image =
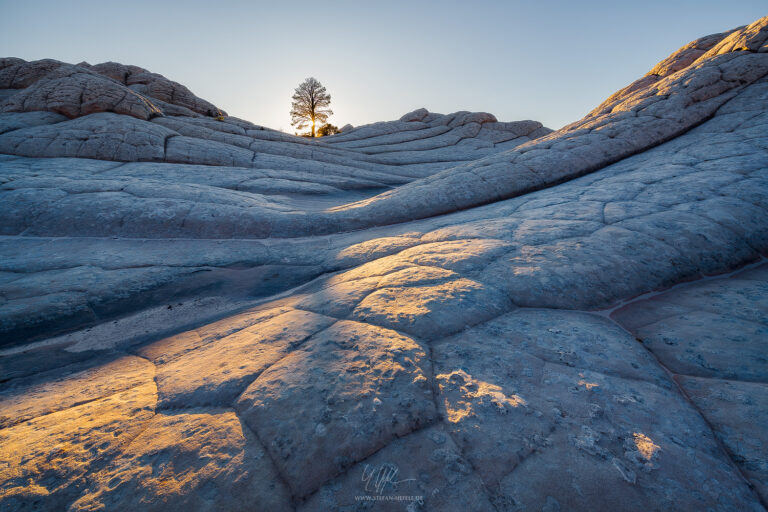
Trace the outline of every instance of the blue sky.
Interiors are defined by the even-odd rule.
[[[0,54],[30,60],[48,57],[74,63],[114,61],[141,66],[180,82],[233,115],[267,126],[292,131],[288,115],[293,88],[309,75],[318,78],[332,95],[333,124],[356,124],[393,119],[420,106],[442,114],[458,110],[485,111],[495,114],[499,120],[536,119],[555,129],[579,118],[613,92],[646,72],[658,61],[692,39],[749,23],[768,13],[766,0],[716,1],[656,0],[636,1],[429,1],[225,2],[149,2],[0,0]]]

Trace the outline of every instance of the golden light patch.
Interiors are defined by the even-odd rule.
[[[637,448],[640,453],[646,460],[650,460],[656,452],[660,450],[660,446],[654,443],[649,437],[642,433],[636,432],[632,435],[634,435],[634,441]]]
[[[577,381],[579,386],[583,386],[588,390],[590,390],[596,387],[599,387],[599,384],[595,383],[588,382],[582,379],[582,380]]]
[[[458,423],[472,414],[472,406],[470,402],[462,401],[452,405],[448,400],[445,400],[445,407],[448,421],[452,423]]]
[[[459,387],[457,391],[462,395],[463,400],[457,400],[452,403],[446,398],[445,403],[448,422],[457,423],[465,418],[474,414],[474,408],[486,404],[491,404],[505,413],[507,405],[514,408],[528,404],[523,398],[516,394],[506,395],[501,387],[487,382],[476,380],[462,370],[449,373],[437,375],[436,378],[440,384],[441,391],[454,385]]]
[[[579,377],[581,377],[577,384],[578,386],[582,386],[586,388],[588,391],[596,387],[600,387],[598,383],[589,382],[586,380],[584,380],[585,376],[583,373],[579,373]]]

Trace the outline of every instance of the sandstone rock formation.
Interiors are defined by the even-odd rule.
[[[419,108],[395,121],[358,126],[316,141],[295,137],[228,116],[180,85],[135,66],[0,59],[0,337],[0,507],[4,510],[548,510],[765,510],[768,503],[768,261],[768,19],[691,42],[578,121],[553,133],[534,121],[503,123],[486,113],[435,114]]]

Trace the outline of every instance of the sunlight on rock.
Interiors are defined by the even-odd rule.
[[[436,415],[432,391],[426,376],[431,374],[431,365],[426,350],[414,339],[390,330],[353,321],[340,321],[312,337],[296,350],[280,360],[259,376],[236,401],[235,408],[270,452],[279,470],[285,475],[294,494],[303,497],[312,493],[328,479],[380,449],[395,438],[404,436],[432,422]]]
[[[335,319],[300,310],[291,310],[204,345],[164,364],[159,364],[156,377],[161,407],[189,407],[195,405],[227,405],[266,368],[298,346],[313,334],[331,325]]]
[[[67,371],[62,371],[60,375],[49,374],[49,378],[26,386],[13,387],[0,393],[0,428],[11,426],[33,418],[53,413],[71,407],[109,396],[118,396],[117,393],[147,382],[151,382],[155,374],[155,367],[146,360],[135,356],[124,356],[85,368],[70,367]]]
[[[420,265],[441,267],[465,274],[481,269],[494,259],[511,250],[514,246],[507,241],[494,239],[463,239],[428,243],[404,250],[398,255],[413,263]]]
[[[646,460],[650,461],[656,452],[660,450],[660,446],[656,444],[646,435],[642,433],[636,432],[633,434],[635,446],[640,453]]]
[[[0,431],[0,482],[4,483],[0,498],[31,501],[45,495],[49,510],[62,510],[77,497],[86,476],[101,464],[112,459],[120,449],[142,431],[153,415],[157,397],[155,384],[149,377],[148,382],[103,398],[38,417]],[[37,482],[33,487],[28,486],[29,482]]]
[[[517,264],[512,267],[512,274],[515,276],[527,275],[531,275],[535,274],[542,269],[538,266],[531,266],[517,265]]]
[[[703,510],[763,512],[768,501],[768,324],[768,102],[768,23],[768,16],[748,26],[693,40],[582,118],[554,132],[535,121],[500,122],[489,113],[436,114],[420,108],[397,120],[352,127],[319,139],[298,137],[230,116],[175,82],[137,66],[0,59],[0,511],[126,510],[347,512],[353,510],[486,511]],[[634,55],[675,26],[672,21],[641,40],[617,41]],[[606,33],[595,48],[609,68],[615,35]],[[431,17],[412,16],[421,28],[447,31]],[[333,48],[360,45],[342,33]],[[719,2],[734,18],[744,5]],[[592,73],[596,92],[607,83],[604,74]],[[528,83],[547,78],[521,71]],[[368,499],[411,497],[413,502]]]
[[[412,267],[415,265],[405,260],[398,254],[377,259],[332,277],[328,280],[330,284],[381,276]]]
[[[359,320],[407,332],[428,339],[456,332],[468,326],[492,317],[512,307],[507,298],[499,291],[476,281],[460,278],[432,285],[383,288],[372,293],[363,299],[353,312],[353,316]]]
[[[90,476],[90,484],[78,501],[73,504],[72,510],[109,510],[114,502],[124,503],[126,509],[143,510],[198,510],[197,505],[201,499],[214,504],[218,510],[239,510],[242,495],[251,496],[253,509],[264,510],[283,510],[282,504],[289,498],[283,485],[273,483],[276,473],[263,448],[232,411],[216,409],[190,409],[157,414],[132,443],[124,447],[113,463]]]
[[[220,339],[236,333],[254,325],[290,311],[288,307],[275,307],[262,310],[257,308],[233,315],[200,327],[196,329],[165,338],[145,346],[138,350],[138,355],[146,358],[157,364],[163,364],[184,354],[197,349],[213,340]]]
[[[515,408],[527,405],[526,400],[515,394],[508,395],[504,394],[501,387],[490,383],[473,379],[469,374],[462,370],[456,370],[449,373],[438,374],[435,377],[439,384],[439,388],[441,392],[447,389],[459,389],[467,400],[460,400],[452,404],[447,398],[444,402],[448,421],[452,423],[457,423],[473,415],[473,407],[492,407],[502,414],[506,414],[509,407]]]
[[[599,384],[593,382],[589,382],[585,380],[584,379],[584,374],[579,372],[579,376],[583,378],[578,381],[578,386],[583,386],[587,390],[589,391],[596,387],[599,387]]]
[[[342,250],[335,256],[335,260],[342,264],[358,264],[395,253],[399,251],[413,246],[419,243],[419,236],[399,236],[395,237],[386,237],[378,238],[350,246]]]

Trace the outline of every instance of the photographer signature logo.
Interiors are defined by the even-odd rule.
[[[366,484],[364,488],[366,492],[382,495],[389,485],[394,489],[397,485],[406,482],[415,481],[415,478],[397,480],[399,469],[396,465],[389,463],[385,463],[378,466],[373,466],[366,464],[362,473],[362,481]]]

